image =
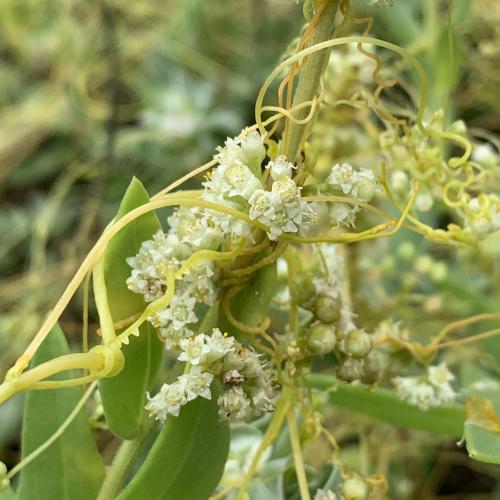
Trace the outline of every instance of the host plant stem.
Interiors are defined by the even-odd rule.
[[[327,49],[309,55],[299,75],[299,81],[294,95],[293,104],[294,108],[302,103],[312,101],[318,91],[321,78],[327,66],[331,49]],[[331,39],[333,31],[335,17],[338,7],[338,0],[318,0],[316,3],[316,9],[323,9],[314,33],[310,43],[311,46],[322,42]],[[306,131],[307,123],[303,124],[297,124],[289,121],[288,138],[285,146],[286,150],[282,151],[290,161],[294,162],[303,142]],[[309,111],[307,107],[296,113],[296,118],[300,120],[306,117]]]

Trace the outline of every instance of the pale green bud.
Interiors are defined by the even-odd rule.
[[[326,354],[332,351],[336,344],[335,327],[321,323],[317,323],[311,327],[307,335],[307,344],[309,349],[315,354]]]
[[[400,194],[405,192],[408,188],[409,180],[407,174],[403,171],[398,171],[393,172],[390,177],[390,181],[391,187],[395,192]]]
[[[346,353],[354,358],[359,359],[365,357],[370,351],[372,347],[372,341],[370,335],[362,330],[353,330],[346,335],[344,347]]]
[[[369,497],[369,486],[363,479],[352,477],[345,480],[341,487],[341,490],[345,500],[367,500]]]
[[[332,323],[338,321],[340,314],[338,307],[334,299],[330,297],[326,296],[321,296],[316,299],[313,306],[314,314],[318,320],[324,323]]]
[[[311,276],[306,276],[299,281],[293,293],[295,301],[298,305],[306,309],[310,309],[313,305],[317,297],[317,292],[316,287],[313,281]]]
[[[352,358],[346,358],[340,365],[337,369],[337,378],[343,381],[348,382],[352,382],[358,380],[362,378],[364,373],[363,366],[363,360],[356,359]]]

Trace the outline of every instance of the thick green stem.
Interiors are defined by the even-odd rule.
[[[128,441],[124,441],[115,456],[112,464],[102,485],[96,500],[115,500],[122,488],[126,480],[134,461],[144,442],[154,422],[153,420],[147,419],[139,434],[135,439]]]
[[[293,103],[293,107],[312,100],[317,93],[320,85],[320,80],[327,66],[331,48],[329,48],[309,55],[308,58],[300,72],[299,81],[294,96]],[[322,10],[310,44],[311,46],[330,39],[333,33],[334,21],[338,6],[338,0],[323,0],[317,2],[316,8]],[[303,124],[289,123],[289,128],[287,132],[287,140],[285,146],[286,150],[282,151],[291,161],[295,160],[298,153],[303,142],[307,124]],[[295,117],[299,120],[304,119],[310,110],[306,107],[296,113]]]

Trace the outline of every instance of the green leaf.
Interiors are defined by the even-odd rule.
[[[228,454],[230,434],[228,422],[219,422],[217,399],[220,390],[217,384],[212,384],[212,400],[198,397],[182,408],[179,417],[170,417],[164,425],[143,465],[119,497],[119,500],[206,500],[216,487],[222,475]]]
[[[477,421],[471,414],[466,414],[464,435],[469,456],[474,459],[483,462],[494,464],[500,464],[500,427],[496,432],[478,425]],[[492,408],[496,413],[497,419],[500,415],[500,384],[498,378],[495,378],[480,368],[471,364],[465,364],[462,368],[462,381],[467,390],[467,395],[478,397],[491,402]],[[496,426],[498,427],[499,420],[496,420]],[[476,404],[471,401],[470,405]]]
[[[277,275],[276,264],[274,263],[257,270],[249,282],[231,301],[230,310],[235,319],[247,325],[254,326],[258,326],[262,322],[266,315],[274,294],[277,282]],[[235,326],[221,313],[220,316],[219,329],[237,336],[245,334]]]
[[[10,486],[4,489],[5,490],[0,491],[0,500],[16,500],[16,495],[13,489]]]
[[[123,439],[132,439],[138,434],[141,422],[145,414],[145,392],[150,389],[158,370],[164,345],[159,340],[153,327],[148,323],[142,325],[139,330],[139,337],[131,336],[129,345],[125,345],[122,349],[125,359],[124,369],[115,377],[101,380],[99,386],[107,422],[111,431]]]
[[[105,278],[110,309],[115,321],[124,319],[144,310],[145,304],[142,295],[134,293],[127,288],[126,281],[132,272],[125,258],[137,255],[143,241],[148,240],[161,228],[160,222],[154,212],[148,212],[128,224],[111,239],[105,252]],[[126,191],[116,216],[114,220],[119,220],[130,211],[150,201],[149,195],[140,181],[134,177]]]
[[[323,390],[331,390],[329,397],[331,403],[337,406],[347,408],[384,421],[390,424],[457,438],[462,437],[464,425],[464,408],[459,406],[432,408],[425,411],[417,407],[399,399],[393,391],[385,389],[375,389],[360,387],[342,383],[332,376],[319,374],[312,374],[307,377],[308,386]]]
[[[145,393],[150,387],[159,369],[163,350],[163,345],[150,325],[145,323],[139,330],[140,336],[129,336],[129,344],[123,347],[125,365],[122,371],[114,377],[102,380],[99,385],[105,414],[110,429],[118,436],[125,439],[133,439],[139,432],[141,421],[144,415]],[[131,268],[126,262],[126,258],[137,254],[142,242],[151,238],[160,228],[160,224],[155,214],[151,212],[136,219],[125,227],[110,241],[105,254],[104,266],[108,300],[111,313],[115,322],[121,320],[145,309],[143,297],[130,291],[125,283],[131,272]],[[148,202],[150,197],[139,180],[134,177],[126,192],[116,217],[117,220],[133,209]]]
[[[104,467],[92,437],[85,412],[83,409],[65,431],[52,445],[22,470],[17,500],[94,500],[104,476]],[[83,394],[79,387],[38,391],[30,391],[26,397],[24,413],[22,439],[22,454],[23,458],[44,443],[62,424],[77,404]],[[35,366],[61,355],[69,354],[70,350],[62,331],[56,325],[41,345],[33,359],[32,365]],[[65,372],[53,378],[61,380],[75,377],[75,373]]]

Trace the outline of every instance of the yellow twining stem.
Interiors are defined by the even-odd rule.
[[[116,336],[112,315],[109,306],[107,295],[107,290],[105,281],[104,264],[104,256],[99,259],[92,274],[93,280],[93,286],[95,301],[98,312],[100,324],[100,328],[103,342],[106,345],[113,341]]]
[[[29,345],[25,352],[7,373],[6,380],[12,380],[19,376],[27,367],[34,354],[55,324],[88,272],[91,271],[97,261],[103,254],[109,241],[114,236],[129,223],[148,212],[161,208],[171,206],[182,206],[206,208],[232,216],[245,221],[259,229],[266,230],[265,226],[258,222],[253,220],[246,214],[233,208],[202,200],[196,197],[190,198],[184,198],[176,194],[172,194],[143,205],[129,212],[123,217],[108,227],[103,233],[86,257],[55,306],[49,314],[39,331]]]
[[[86,382],[114,374],[119,369],[123,366],[123,357],[120,351],[113,350],[102,346],[98,346],[85,353],[75,353],[62,356],[43,363],[33,368],[22,374],[17,378],[4,382],[0,387],[0,403],[18,393],[28,389],[47,389],[58,386],[72,386],[71,380],[61,381],[48,381],[44,384],[41,383],[42,380],[64,371],[75,369],[82,369],[90,371],[90,375],[84,378]],[[82,376],[78,379],[81,384]]]
[[[397,53],[404,58],[408,60],[416,71],[420,82],[420,100],[417,111],[416,120],[417,125],[423,134],[432,137],[451,140],[459,144],[464,148],[464,152],[461,157],[455,158],[451,158],[448,163],[453,168],[457,168],[463,165],[471,155],[472,147],[469,141],[465,138],[457,134],[442,131],[429,128],[423,123],[423,118],[428,99],[428,85],[424,69],[416,57],[404,49],[396,45],[389,42],[370,37],[362,36],[348,36],[325,41],[304,49],[285,60],[274,69],[265,81],[260,90],[256,100],[255,113],[256,122],[261,133],[264,137],[268,133],[261,117],[264,99],[268,89],[271,85],[275,78],[279,76],[286,67],[302,60],[307,56],[316,52],[327,49],[332,47],[355,43],[369,44],[382,47]]]

